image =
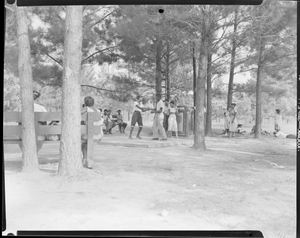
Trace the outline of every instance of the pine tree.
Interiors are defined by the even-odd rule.
[[[80,93],[81,65],[82,45],[82,14],[83,10],[82,6],[68,6],[66,12],[64,44],[64,54],[63,67],[64,71],[62,89],[62,129],[60,145],[60,151],[59,174],[65,176],[74,176],[82,168],[81,149],[81,130],[80,125],[81,119],[80,108],[81,110]]]

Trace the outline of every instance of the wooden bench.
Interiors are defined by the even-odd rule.
[[[40,145],[52,143],[59,143],[61,140],[55,141],[48,141],[50,140],[38,141],[37,136],[56,135],[61,135],[61,125],[41,125],[37,122],[42,121],[47,121],[48,123],[51,121],[61,121],[61,112],[34,112],[37,145]],[[18,123],[22,122],[21,112],[4,112],[3,121],[3,144],[17,144],[21,145],[22,141],[20,137],[22,129]],[[87,159],[92,161],[93,157],[93,135],[99,134],[102,127],[98,125],[94,125],[94,121],[98,121],[101,119],[99,113],[89,112],[81,115],[81,120],[85,122],[85,125],[81,125],[81,135],[87,135],[87,141],[83,140],[81,142],[87,142]],[[5,122],[15,122],[17,125],[5,125]]]

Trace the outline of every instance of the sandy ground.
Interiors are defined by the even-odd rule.
[[[188,145],[180,145],[162,148],[146,148],[105,145],[97,145],[94,150],[95,166],[93,170],[86,170],[75,179],[64,180],[50,172],[56,169],[59,145],[45,145],[39,153],[42,174],[25,174],[21,172],[21,153],[17,145],[5,145],[5,175],[7,230],[4,234],[21,230],[260,230],[266,238],[296,238],[296,140],[267,137],[258,140],[248,137],[226,138],[218,136],[206,138],[208,150],[204,152],[192,150]]]

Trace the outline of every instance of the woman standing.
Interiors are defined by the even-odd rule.
[[[280,109],[276,109],[275,118],[275,124],[274,126],[275,132],[279,132],[281,130],[282,118],[281,114],[280,113]]]
[[[176,106],[174,101],[171,101],[170,104],[169,112],[168,123],[168,133],[171,139],[172,137],[172,133],[174,130],[177,140],[178,138],[178,128],[176,119],[176,115],[178,112],[178,110]]]
[[[229,113],[228,109],[225,108],[227,107],[223,107],[224,124],[224,133],[226,137],[229,133],[229,122],[230,118],[229,117]]]
[[[237,126],[236,113],[237,115],[236,111],[235,106],[236,108],[236,103],[232,103],[229,109],[229,138],[231,138],[233,134],[234,137],[235,135],[235,134]]]

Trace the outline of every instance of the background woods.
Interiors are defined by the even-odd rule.
[[[153,93],[176,100],[178,104],[194,106],[194,89],[199,94],[196,98],[197,110],[201,110],[199,125],[207,136],[212,135],[212,121],[222,119],[222,107],[227,107],[233,101],[237,102],[238,120],[243,123],[256,123],[256,137],[259,138],[262,121],[272,119],[275,108],[280,108],[285,120],[295,120],[296,109],[292,103],[296,98],[296,62],[296,7],[294,2],[265,1],[261,6],[100,6],[83,6],[80,82],[81,88],[81,98],[92,94],[100,108],[114,106],[130,112],[130,104],[133,96],[139,94],[146,96],[148,102],[153,101]],[[39,101],[50,111],[62,111],[62,95],[64,55],[66,7],[61,6],[27,8],[28,26],[28,34],[32,72],[33,87],[43,93]],[[15,13],[7,9],[4,75],[4,110],[20,110],[20,77],[17,64],[18,60],[17,27],[15,23]],[[205,107],[206,117],[200,120],[204,111],[201,106]],[[158,9],[163,9],[164,13],[159,13]]]

